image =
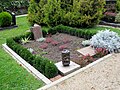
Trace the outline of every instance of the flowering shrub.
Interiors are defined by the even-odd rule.
[[[58,45],[60,43],[56,41],[52,41],[51,44],[54,46]]]
[[[95,48],[106,48],[106,50],[108,50],[110,52],[118,52],[120,48],[120,38],[117,33],[106,29],[105,31],[100,31],[95,35],[91,38],[91,45]]]
[[[94,60],[94,58],[88,54],[87,55],[83,55],[82,57],[82,61],[83,60],[86,62],[93,62]]]
[[[67,49],[68,45],[67,47],[67,44],[65,44],[60,46],[59,45],[59,50]]]
[[[96,55],[94,56],[101,57],[102,57],[108,54],[108,50],[107,50],[104,48],[96,48],[95,51]]]
[[[43,49],[47,49],[48,45],[47,43],[42,43],[44,44],[40,45],[40,48]]]
[[[47,37],[45,41],[47,43],[51,43],[53,41],[52,38],[48,37]]]

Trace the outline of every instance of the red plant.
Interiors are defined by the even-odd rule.
[[[71,40],[68,38],[64,38],[64,40],[62,40],[64,44],[65,43],[69,43]]]
[[[45,41],[47,43],[51,43],[53,41],[52,38],[48,37],[47,37]]]
[[[45,49],[47,49],[48,45],[47,43],[42,43],[44,44],[40,45],[40,48]]]
[[[59,50],[67,49],[68,45],[67,47],[67,44],[65,44],[60,46],[59,45]]]
[[[88,54],[86,55],[84,55],[82,56],[82,60],[86,60],[86,62],[93,62],[94,60],[94,58]]]
[[[60,43],[56,41],[52,41],[51,44],[54,46],[58,45]]]
[[[96,56],[101,57],[102,57],[108,54],[108,50],[107,50],[104,48],[96,48],[95,50]]]
[[[115,18],[116,14],[117,13],[109,12],[105,12],[104,15],[110,16],[114,16]]]

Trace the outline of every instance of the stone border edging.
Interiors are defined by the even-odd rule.
[[[113,55],[114,54],[109,54],[107,55],[102,58],[101,58],[94,62],[88,65],[87,66],[80,69],[68,75],[63,77],[63,78],[60,79],[55,81],[48,85],[46,85],[36,90],[45,90],[60,83],[63,81],[64,81],[72,77],[81,72],[82,72],[87,69],[97,64],[98,63],[103,61],[107,58]]]
[[[40,80],[42,80],[45,84],[49,84],[53,81],[51,81],[37,70],[32,66],[28,63],[16,53],[10,48],[5,44],[2,44],[2,46],[6,52],[10,54],[17,62],[23,66],[26,70],[32,74],[34,75],[32,76],[34,76]]]
[[[17,15],[16,17],[23,17],[28,15],[29,14],[25,14],[21,15]]]

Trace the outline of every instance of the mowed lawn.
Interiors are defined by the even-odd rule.
[[[23,34],[25,33],[25,31],[29,29],[29,25],[27,21],[27,18],[25,17],[19,17],[18,19],[17,17],[17,22],[18,28],[7,30],[0,31],[0,90],[35,90],[43,86],[44,84],[43,82],[38,80],[34,77],[21,66],[8,54],[2,49],[2,44],[6,42],[6,38],[7,38]]]
[[[41,81],[39,81],[36,79],[30,74],[21,66],[18,64],[17,63],[13,58],[2,49],[2,44],[6,42],[6,38],[17,36],[23,34],[28,30],[29,30],[30,27],[27,21],[27,18],[25,17],[20,17],[18,18],[17,19],[17,25],[20,27],[13,29],[0,31],[0,90],[35,90],[43,86],[44,85],[46,85]],[[116,32],[120,35],[120,29],[107,27],[103,27],[95,26],[97,27],[87,29],[87,28],[81,30],[89,30],[93,32],[95,32],[101,30],[109,29]],[[44,27],[42,28],[48,30],[48,28]]]

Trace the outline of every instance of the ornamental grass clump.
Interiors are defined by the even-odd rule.
[[[120,52],[120,38],[118,34],[117,33],[106,29],[105,31],[99,31],[96,35],[92,36],[91,41],[91,46],[93,46],[95,48],[106,48],[106,51],[107,49],[110,53],[113,52]]]

